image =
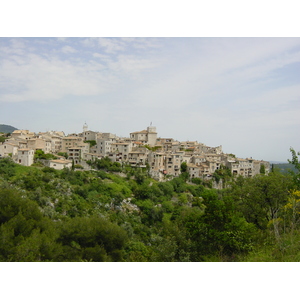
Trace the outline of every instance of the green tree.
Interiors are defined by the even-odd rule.
[[[78,217],[68,220],[61,224],[59,242],[61,242],[64,251],[63,258],[64,261],[122,261],[122,250],[128,238],[125,230],[103,218],[98,216],[93,216],[91,217]]]
[[[295,172],[291,171],[290,173],[292,174],[294,181],[298,189],[300,189],[300,164],[298,156],[300,155],[300,151],[298,152],[296,152],[291,146],[290,151],[292,155],[292,160],[288,159],[288,162],[294,166],[296,170]]]
[[[92,147],[96,145],[98,143],[94,140],[87,140],[83,142],[88,143],[90,144],[90,147]]]
[[[248,222],[254,223],[259,228],[263,230],[267,228],[268,223],[273,219],[278,218],[278,213],[281,207],[286,204],[292,184],[290,177],[274,172],[266,176],[258,175],[251,178],[243,179],[241,185],[233,184],[229,192],[232,197],[234,197],[239,209],[243,214]]]
[[[264,174],[263,175],[266,173],[265,166],[264,164],[261,164],[260,169],[260,174]]]
[[[15,170],[16,165],[11,158],[7,157],[8,158],[1,158],[0,161],[0,176],[2,176],[6,179],[8,179],[15,175],[16,174],[16,170]]]
[[[180,169],[181,173],[187,172],[187,163],[186,162],[182,162],[181,165]]]
[[[58,152],[58,155],[61,156],[65,157],[67,159],[68,158],[68,154],[65,152]]]
[[[2,241],[0,244],[0,261],[53,261],[57,260],[61,252],[60,246],[56,241],[58,235],[53,223],[48,219],[43,216],[36,202],[29,200],[17,191],[11,188],[5,188],[0,190],[0,240]]]

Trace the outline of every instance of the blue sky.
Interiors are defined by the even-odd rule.
[[[85,120],[91,130],[114,133],[120,136],[129,136],[130,132],[144,129],[151,123],[157,127],[159,137],[170,137],[182,141],[186,140],[202,142],[210,146],[222,145],[224,152],[233,153],[240,157],[252,157],[258,159],[285,161],[290,157],[290,146],[300,151],[299,129],[300,125],[300,38],[37,38],[8,38],[0,38],[0,123],[36,132],[54,129],[68,133],[81,132]]]

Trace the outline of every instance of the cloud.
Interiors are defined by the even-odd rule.
[[[59,99],[67,95],[80,96],[89,96],[104,93],[113,84],[114,80],[112,75],[99,72],[102,66],[95,63],[79,64],[72,64],[68,61],[65,61],[54,58],[48,60],[36,55],[30,55],[21,62],[17,63],[11,60],[4,61],[2,65],[0,86],[1,84],[3,92],[0,98],[2,102],[35,101],[46,101]]]
[[[66,54],[71,53],[76,53],[77,51],[77,50],[70,46],[65,46],[63,47],[62,47],[61,51]]]
[[[90,38],[86,38],[81,41],[82,45],[84,45],[86,47],[93,48],[97,48],[101,49],[105,52],[110,54],[125,50],[125,44],[122,40],[113,38],[97,38],[94,37]]]
[[[110,38],[98,38],[98,45],[102,48],[103,48],[105,52],[110,53],[114,53],[125,50],[126,45],[122,40]]]
[[[61,41],[54,39],[0,39],[0,101],[5,104],[1,107],[28,107],[29,112],[37,109],[51,111],[64,120],[64,116],[57,110],[51,109],[59,103],[59,107],[70,114],[69,119],[74,123],[84,116],[82,123],[94,124],[93,129],[109,131],[126,136],[130,131],[141,130],[152,121],[157,127],[159,135],[173,137],[180,140],[197,140],[212,146],[222,144],[227,150],[229,145],[243,156],[243,149],[254,153],[264,143],[265,153],[274,151],[266,146],[279,147],[280,140],[289,147],[292,142],[297,140],[295,127],[299,127],[299,105],[300,85],[298,68],[300,61],[300,38],[294,38],[173,38],[71,38]],[[44,122],[51,122],[50,118],[45,118]],[[61,121],[61,128],[66,125]]]
[[[139,74],[144,71],[155,69],[159,67],[161,62],[157,59],[153,60],[154,59],[141,58],[131,55],[119,55],[115,61],[110,61],[109,65],[110,69],[114,72],[117,72],[125,75],[126,76],[131,75],[135,75]]]
[[[66,42],[68,39],[69,38],[63,37],[57,37],[57,41],[62,42]]]

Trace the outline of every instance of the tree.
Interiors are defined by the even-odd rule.
[[[59,241],[62,243],[64,251],[63,258],[64,261],[99,261],[97,262],[106,261],[122,261],[122,250],[128,238],[125,230],[117,225],[110,222],[101,217],[95,215],[91,217],[76,217],[68,220],[61,224]]]
[[[219,169],[215,170],[215,173],[214,171],[213,177],[218,184],[221,178],[222,179],[225,181],[232,177],[232,174],[229,168],[225,166],[221,165]]]
[[[0,240],[2,241],[0,244],[0,261],[56,261],[61,252],[60,245],[56,243],[57,235],[53,222],[43,216],[36,202],[27,199],[24,195],[12,188],[5,188],[0,190]]]
[[[281,207],[286,204],[289,196],[289,192],[293,185],[290,177],[274,172],[266,176],[258,175],[251,178],[247,178],[243,180],[242,184],[233,184],[229,192],[230,196],[234,198],[238,206],[238,208],[243,214],[248,222],[254,223],[258,228],[263,230],[267,228],[269,222],[278,217],[278,213]]]
[[[260,169],[260,174],[263,174],[264,176],[265,172],[265,165],[263,164],[261,164]]]
[[[45,154],[43,150],[38,149],[38,150],[35,151],[35,153],[34,157],[35,161],[38,159],[44,159],[47,160],[54,159],[58,158],[54,155],[49,153]]]
[[[186,162],[182,162],[181,165],[180,169],[181,173],[187,172],[187,163]]]
[[[7,157],[8,158],[1,158],[0,161],[0,176],[2,176],[6,179],[8,179],[13,176],[14,176],[16,172],[15,169],[16,165],[11,158]]]
[[[68,156],[68,153],[64,152],[58,152],[58,155],[61,156],[65,157],[67,160]]]
[[[98,143],[94,140],[87,140],[83,142],[88,143],[90,144],[90,147],[92,147],[96,145]]]
[[[4,141],[8,138],[3,135],[0,135],[0,143],[6,142]]]
[[[292,160],[288,159],[288,162],[294,166],[296,170],[296,172],[291,171],[290,173],[292,174],[294,181],[298,189],[300,188],[300,164],[298,156],[300,155],[300,151],[297,153],[291,146],[290,151],[292,155]]]

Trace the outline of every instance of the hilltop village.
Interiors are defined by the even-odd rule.
[[[46,154],[50,153],[56,155],[57,159],[42,161],[47,166],[56,169],[71,168],[74,164],[79,165],[88,170],[92,168],[86,163],[107,157],[113,162],[118,162],[122,164],[128,164],[134,167],[144,168],[148,167],[150,176],[155,179],[161,181],[167,176],[172,178],[180,175],[182,162],[186,164],[190,178],[194,178],[209,179],[215,171],[225,166],[228,168],[233,175],[240,175],[244,177],[251,177],[260,173],[263,168],[265,174],[268,174],[270,167],[270,163],[266,161],[261,161],[250,158],[243,159],[235,157],[235,155],[223,153],[222,146],[210,147],[196,141],[186,141],[182,142],[169,138],[161,138],[157,136],[156,126],[148,126],[146,130],[131,132],[129,138],[122,138],[110,133],[103,133],[89,130],[85,122],[82,133],[65,135],[64,132],[56,131],[51,131],[35,133],[25,130],[15,130],[11,134],[4,142],[0,144],[0,157],[10,156],[14,162],[26,166],[31,166],[34,162],[34,156],[37,150],[41,150]]]

